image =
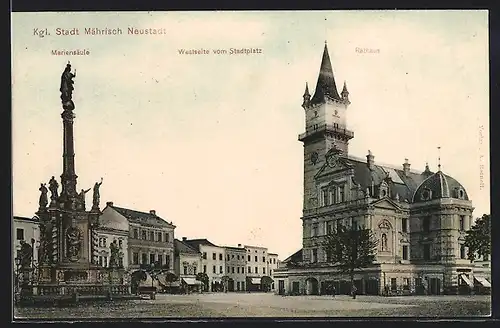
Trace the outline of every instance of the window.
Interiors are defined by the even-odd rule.
[[[119,239],[118,242],[119,248],[122,248],[123,246],[123,240]]]
[[[409,290],[410,288],[410,279],[408,278],[403,278],[403,289],[405,290]]]
[[[262,268],[263,274],[267,274],[266,273],[265,270],[266,272],[265,268]]]
[[[391,278],[391,291],[396,291],[397,289],[397,279],[395,278]]]
[[[422,228],[423,232],[429,232],[430,230],[430,218],[428,217],[424,217],[422,223]]]
[[[340,202],[344,202],[345,200],[344,190],[344,186],[340,186],[342,187],[339,187],[339,200]]]
[[[258,262],[258,256],[255,256],[255,262]]]
[[[230,256],[231,255],[227,254],[227,260],[230,260]],[[234,255],[233,256],[234,258]]]
[[[138,265],[139,263],[139,253],[135,252],[133,254],[133,263],[134,265]]]
[[[235,272],[235,268],[233,267],[231,267],[232,270],[231,271],[234,275]],[[229,273],[229,270],[228,271]]]
[[[155,233],[156,232],[152,231],[150,233],[150,239],[151,241],[155,241]]]
[[[272,276],[272,269],[269,270],[269,275]]]
[[[188,268],[189,267],[185,266],[183,268],[183,274],[186,275],[188,274]]]
[[[264,256],[262,259],[264,263],[266,262],[266,258]]]
[[[141,236],[142,234],[142,239],[145,240],[147,239],[147,234],[145,230],[140,231],[142,232]]]
[[[258,274],[258,267],[255,267],[255,274]]]
[[[251,259],[251,256],[249,254],[248,256],[248,260],[250,263]]]
[[[430,260],[430,245],[428,244],[424,244],[423,247],[423,259],[426,260]]]
[[[463,245],[460,245],[460,259],[466,259],[466,256],[465,245],[461,244]]]
[[[382,251],[387,251],[388,249],[387,236],[384,232],[381,237],[381,247]]]
[[[103,266],[106,267],[107,267],[107,257],[103,257]]]
[[[150,264],[154,264],[155,262],[155,254],[151,253],[150,254]]]
[[[276,259],[273,259],[273,264],[276,264]]]
[[[323,189],[322,191],[323,195],[323,205],[326,206],[330,205],[330,200],[329,193],[327,189]]]
[[[157,235],[157,240],[158,242],[162,242],[162,237],[163,233],[162,232],[158,232]]]
[[[168,242],[166,243],[170,242],[170,234],[169,233],[165,233],[165,242]]]
[[[163,264],[163,256],[162,254],[158,254],[158,263],[161,267]]]
[[[195,265],[193,268],[193,274],[196,275],[197,273],[197,268]]]
[[[207,253],[205,252],[203,252],[203,259],[207,259]]]
[[[230,272],[230,268],[231,267],[227,266],[227,272]]]
[[[170,257],[169,255],[165,255],[165,266],[168,268],[170,268]]]
[[[213,272],[215,275],[216,271],[216,267],[217,266],[213,265]]]
[[[312,232],[311,237],[314,237],[318,235],[318,224],[316,223],[315,222],[312,226]]]
[[[337,219],[339,220],[336,220],[336,228],[337,230],[341,227],[342,223],[341,224],[341,219]]]
[[[239,275],[240,271],[240,267],[237,267],[237,272]],[[233,271],[233,273],[234,273],[234,272]]]
[[[136,228],[134,228],[133,231],[133,237],[134,239],[138,239],[139,237],[138,229]]]
[[[406,245],[405,244],[402,248],[402,254],[403,252],[402,256],[403,260],[408,260],[408,246]]]
[[[408,220],[407,218],[403,218],[402,221],[402,231],[404,232],[408,232]]]
[[[220,253],[219,256],[219,260],[222,261],[223,259],[223,254]]]
[[[103,238],[103,247],[107,247],[107,239],[105,238]]]
[[[220,274],[223,274],[223,266],[220,266],[219,271],[220,269]]]
[[[247,273],[251,273],[251,268],[252,267],[248,266]]]
[[[103,257],[101,256],[99,256],[99,265],[102,266],[103,266]]]
[[[205,264],[203,267],[203,273],[207,273],[207,267]]]
[[[464,231],[465,229],[465,216],[463,215],[460,216],[459,227],[460,231]]]
[[[216,253],[212,253],[212,256],[213,260],[216,260]]]
[[[245,268],[243,267],[241,267],[241,273],[244,274],[245,272]]]
[[[337,193],[338,188],[335,185],[332,189],[331,194],[332,192],[333,203],[337,203],[338,202]]]
[[[312,262],[315,263],[317,262],[318,258],[317,249],[315,248],[316,249],[312,249]]]

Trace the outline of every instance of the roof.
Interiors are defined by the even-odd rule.
[[[384,181],[389,186],[390,198],[396,198],[396,194],[400,201],[413,202],[414,196],[418,189],[427,178],[437,175],[429,169],[428,165],[423,172],[414,170],[410,170],[405,174],[404,170],[391,165],[376,163],[373,164],[372,169],[369,168],[365,160],[354,156],[346,156],[343,160],[351,165],[354,171],[354,183],[360,185],[363,192],[370,188],[370,195],[377,195],[379,191],[379,187]],[[465,195],[464,199],[468,199],[463,186],[455,179],[447,175],[439,173],[446,178],[444,183],[448,185],[449,192],[447,192],[451,198],[453,193],[451,190],[456,190],[463,189]],[[440,185],[432,179],[424,185],[432,184],[432,186]],[[440,194],[439,192],[434,195]]]
[[[199,254],[199,250],[192,247],[188,244],[184,242],[177,239],[174,239],[174,247],[177,254],[179,253],[186,254]]]
[[[329,55],[327,45],[325,44],[321,65],[316,87],[315,92],[311,100],[311,104],[318,104],[324,102],[324,97],[327,96],[337,100],[341,100],[341,99],[338,93],[336,85],[332,67]]]
[[[299,250],[283,261],[281,262],[301,262],[302,260],[303,249],[301,249]]]
[[[16,220],[27,221],[35,223],[39,222],[39,218],[38,216],[30,217],[14,216],[13,215],[13,219]]]
[[[202,245],[207,246],[218,247],[220,247],[212,243],[206,239],[192,239],[188,240],[182,241],[187,244],[191,247],[195,249],[199,249],[199,246]]]
[[[167,227],[175,227],[173,224],[169,223],[160,217],[154,214],[143,212],[138,211],[130,209],[119,207],[112,205],[107,206],[112,208],[125,217],[131,222],[140,223],[138,224],[147,225]]]
[[[469,200],[468,196],[464,188],[458,181],[439,170],[439,171],[430,176],[421,183],[418,187],[413,197],[412,202],[416,202],[427,201],[434,199],[443,198],[458,198],[466,200]]]

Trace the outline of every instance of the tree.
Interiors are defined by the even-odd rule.
[[[208,290],[209,278],[207,274],[202,272],[198,272],[196,276],[196,280],[201,281],[203,283],[205,291],[207,291]]]
[[[267,292],[267,291],[271,290],[272,285],[274,281],[271,277],[267,276],[263,276],[261,279],[261,281],[262,289]]]
[[[465,242],[464,246],[468,247],[468,259],[472,262],[477,258],[483,257],[487,257],[491,255],[491,222],[489,214],[484,214],[482,217],[477,219],[475,223],[470,230],[466,232]]]
[[[327,255],[327,262],[333,263],[339,269],[340,273],[349,273],[352,288],[354,288],[354,270],[367,267],[374,262],[376,255],[376,249],[378,244],[378,240],[370,229],[359,229],[356,227],[346,227],[340,224],[336,229],[332,229],[325,237],[322,246]]]

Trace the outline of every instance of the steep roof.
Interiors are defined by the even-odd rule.
[[[283,261],[282,261],[283,263],[290,262],[301,262],[302,260],[303,249],[301,249],[299,250],[287,258]]]
[[[199,254],[199,250],[192,247],[188,244],[184,242],[177,239],[174,239],[174,246],[176,254],[180,254],[178,253],[185,254]]]
[[[175,227],[173,224],[169,223],[160,217],[155,214],[124,208],[112,205],[107,206],[112,208],[125,217],[131,222],[140,223],[138,224],[147,225],[165,227]]]
[[[207,246],[218,247],[220,247],[212,243],[206,239],[191,239],[189,240],[182,241],[185,243],[192,247],[192,248],[199,249],[199,246],[202,245]]]
[[[434,199],[445,198],[458,198],[466,200],[469,200],[468,196],[464,188],[458,181],[439,170],[439,171],[430,176],[421,183],[418,187],[415,193],[412,201],[415,202],[426,201]]]
[[[320,70],[314,94],[311,100],[311,104],[319,104],[324,102],[324,97],[329,95],[329,97],[337,100],[341,100],[337,89],[332,67],[328,51],[327,45],[325,44]]]

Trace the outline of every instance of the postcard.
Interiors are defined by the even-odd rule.
[[[486,317],[491,313],[488,11],[436,11],[48,12],[12,13],[12,101],[13,179],[12,260],[14,318],[47,320],[254,317],[281,318],[314,317],[406,317],[433,318]]]

